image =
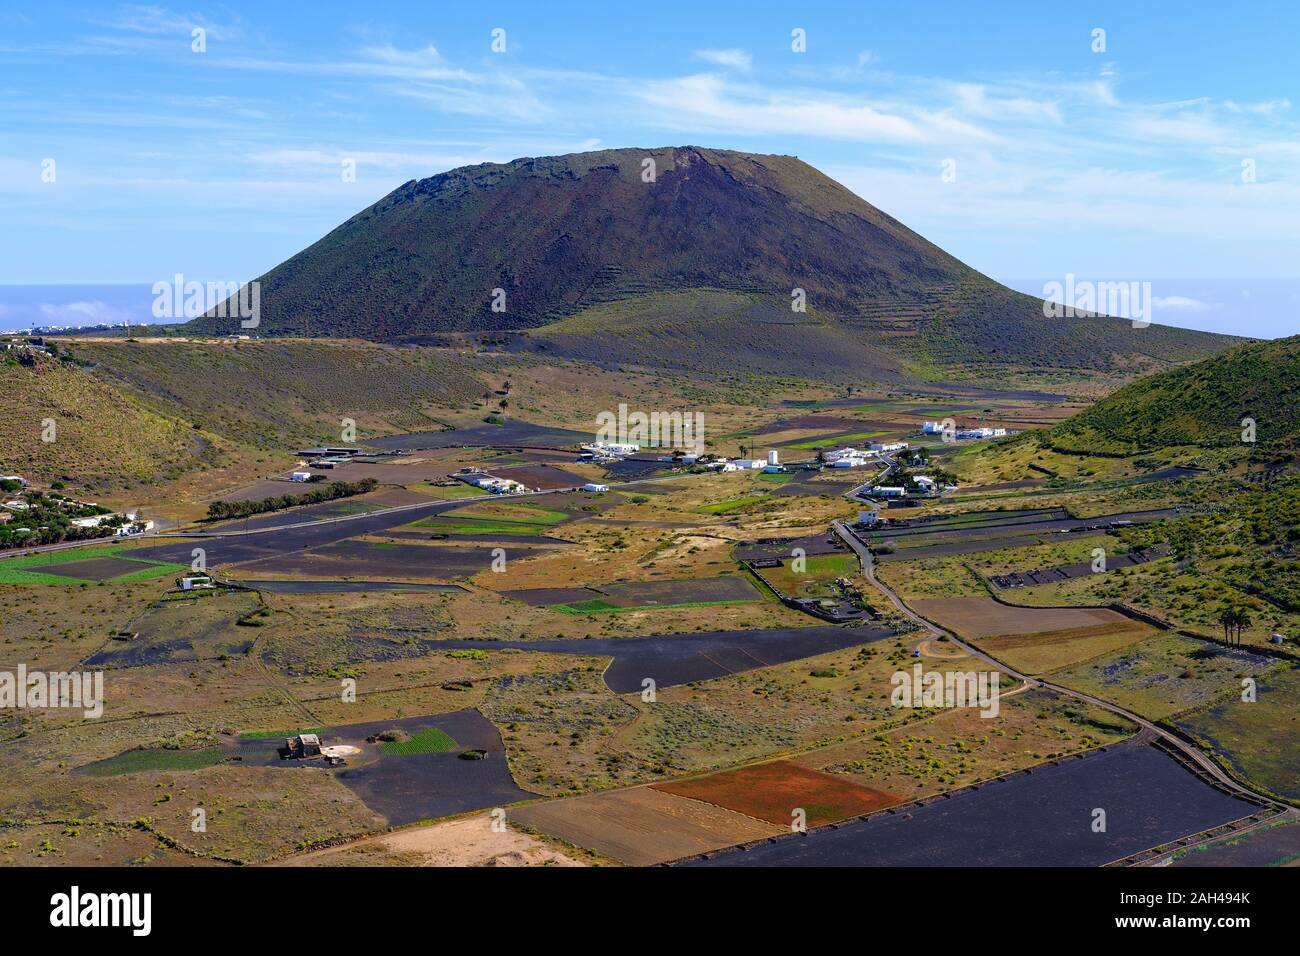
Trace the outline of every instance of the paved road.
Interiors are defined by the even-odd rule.
[[[1126,718],[1171,745],[1203,771],[1233,792],[1278,808],[1283,806],[1238,781],[1198,748],[1134,712],[1099,697],[1023,674],[996,658],[940,628],[911,610],[896,593],[876,577],[873,554],[843,522],[835,521],[834,530],[851,547],[861,560],[866,579],[903,614],[934,636],[942,636],[971,655],[988,663],[1030,686],[1042,687],[1072,698],[1086,702]]]
[[[283,534],[288,536],[286,546],[278,547],[272,545],[254,546],[247,550],[259,557],[317,546],[357,535],[393,527],[392,515],[400,516],[402,525],[423,517],[494,499],[485,495],[450,501],[431,501],[397,506],[358,514],[287,523],[264,527],[224,531],[204,530],[157,532],[121,538],[111,538],[59,543],[9,551],[0,554],[0,559],[71,549],[112,542],[139,541],[164,542],[177,541],[176,545],[165,552],[156,546],[147,550],[171,560],[173,551],[178,561],[183,554],[183,563],[190,563],[189,548],[181,543],[183,539],[243,539],[258,535]],[[571,487],[553,489],[508,496],[509,500],[575,492],[582,489]],[[627,485],[680,480],[694,475],[687,473],[639,479]],[[220,564],[209,556],[209,565]]]

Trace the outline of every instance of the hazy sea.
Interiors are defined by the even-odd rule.
[[[1215,279],[1151,279],[1152,320],[1159,324],[1265,338],[1281,337],[1300,333],[1300,279],[1219,278]],[[80,285],[0,285],[0,331],[12,331],[34,327],[132,323],[154,324],[152,284],[84,284]],[[1064,275],[1045,278],[1004,278],[1000,281],[1022,292],[1042,297],[1047,282],[1065,283]],[[1075,281],[1114,278],[1079,275]]]

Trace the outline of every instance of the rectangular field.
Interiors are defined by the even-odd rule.
[[[914,609],[925,617],[965,638],[978,639],[997,635],[1034,634],[1112,624],[1130,620],[1110,609],[1066,608],[1022,608],[1005,605],[984,596],[964,596],[949,598],[920,599],[912,602]]]
[[[1003,605],[988,597],[963,597],[916,600],[912,603],[919,613],[962,636],[977,641],[982,648],[1018,670],[1033,674],[1041,674],[1107,654],[1152,637],[1159,633],[1154,627],[1107,609],[1071,608],[1022,608]]]
[[[1257,806],[1214,789],[1163,752],[1139,743],[1128,743],[1047,765],[894,815],[886,814],[755,845],[745,852],[729,851],[690,864],[717,866],[1100,866],[1128,855],[1250,815]],[[1092,831],[1093,809],[1106,808],[1108,829],[1102,833]]]
[[[706,777],[652,785],[654,789],[714,804],[777,825],[789,827],[796,809],[805,811],[807,825],[815,826],[861,815],[900,803],[904,799],[895,794],[863,786],[844,777],[827,774],[787,761],[781,760],[711,775]]]
[[[790,831],[788,826],[780,827],[717,806],[644,787],[523,806],[511,812],[510,818],[560,839],[630,865],[650,865]]]

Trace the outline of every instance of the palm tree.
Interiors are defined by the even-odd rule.
[[[1234,624],[1236,629],[1237,645],[1240,646],[1244,630],[1250,627],[1253,622],[1248,612],[1243,609],[1236,612]]]
[[[1223,629],[1226,643],[1230,640],[1230,632],[1234,625],[1236,612],[1231,608],[1225,607],[1219,614],[1217,620]]]

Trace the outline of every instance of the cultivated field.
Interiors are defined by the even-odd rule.
[[[902,798],[895,794],[866,787],[843,778],[818,772],[788,761],[774,761],[709,776],[654,785],[655,789],[723,807],[778,825],[791,825],[797,810],[803,811],[806,825],[815,826],[860,815],[902,802]]]
[[[963,597],[916,600],[912,605],[922,615],[962,637],[978,641],[981,647],[1016,669],[1031,673],[1044,673],[1088,659],[1143,640],[1157,633],[1155,628],[1107,609],[1010,607],[987,597]]]
[[[514,811],[510,818],[564,841],[630,865],[650,865],[786,832],[790,830],[713,805],[645,787],[524,806]]]

